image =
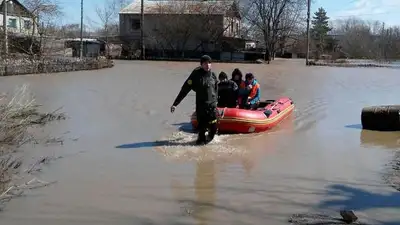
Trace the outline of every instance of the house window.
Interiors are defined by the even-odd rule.
[[[230,28],[232,34],[234,31],[234,22],[232,20],[231,23],[230,26],[231,24],[231,30]]]
[[[137,30],[140,29],[140,24],[141,26],[140,21],[139,19],[132,19],[131,22],[131,26],[133,30]]]
[[[9,18],[8,23],[8,27],[13,28],[17,28],[17,20],[14,18]]]
[[[239,29],[239,23],[236,23],[236,35],[239,35],[240,34]]]
[[[31,29],[32,25],[31,21],[29,20],[24,20],[24,29],[28,29],[27,30]]]

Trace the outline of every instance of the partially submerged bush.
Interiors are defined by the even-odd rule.
[[[0,146],[5,146],[14,147],[24,143],[28,135],[27,129],[35,125],[43,125],[51,121],[56,120],[65,119],[65,116],[63,114],[47,113],[40,113],[37,109],[41,106],[36,104],[33,96],[28,93],[27,87],[28,86],[24,85],[15,92],[14,96],[10,100],[5,94],[0,100]]]
[[[9,154],[5,154],[1,156],[0,157],[0,194],[5,191],[6,187],[6,186],[11,180],[12,176],[20,167],[22,163],[22,159],[11,157],[13,156]],[[1,197],[0,200],[1,202]]]
[[[0,195],[5,187],[5,184],[9,182],[13,173],[21,166],[22,162],[21,160],[14,157],[11,153],[16,149],[25,143],[33,139],[30,134],[29,136],[28,128],[39,125],[44,125],[52,121],[57,120],[65,119],[65,116],[61,113],[51,112],[53,113],[42,113],[38,111],[40,105],[36,104],[34,97],[28,92],[27,84],[22,86],[23,87],[18,88],[12,97],[10,98],[6,95],[2,95],[0,98]]]
[[[26,74],[49,73],[68,72],[72,71],[89,70],[99,69],[106,68],[110,68],[114,66],[114,64],[112,60],[105,58],[84,58],[82,59],[69,57],[65,57],[51,58],[47,57],[47,58],[36,59],[28,58],[18,58],[10,59],[6,61],[0,59],[0,76],[4,76]]]
[[[347,63],[349,62],[345,59],[338,59],[333,62],[337,63]]]

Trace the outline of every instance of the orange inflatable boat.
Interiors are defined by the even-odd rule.
[[[272,128],[278,124],[292,113],[294,109],[294,103],[289,97],[283,97],[276,100],[268,100],[260,102],[258,109],[254,110],[250,110],[235,108],[218,108],[218,126],[219,132],[224,133],[253,133],[262,132],[268,130]],[[196,130],[197,124],[196,113],[195,112],[192,114],[191,121],[192,125]]]

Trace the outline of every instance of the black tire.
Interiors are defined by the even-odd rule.
[[[361,116],[361,121],[363,129],[371,130],[384,131],[400,131],[400,105],[383,105],[381,106],[376,106],[366,107],[362,109]]]

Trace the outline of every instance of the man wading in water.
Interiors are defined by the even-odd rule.
[[[218,81],[215,73],[211,71],[211,58],[207,55],[203,55],[200,60],[200,66],[194,69],[185,82],[182,87],[171,108],[171,113],[173,113],[181,101],[186,97],[188,93],[192,90],[196,93],[196,111],[198,126],[199,133],[198,134],[198,138],[196,142],[197,145],[203,145],[208,143],[212,141],[217,131],[217,110],[218,88]],[[208,130],[208,134],[206,138],[207,129]]]

